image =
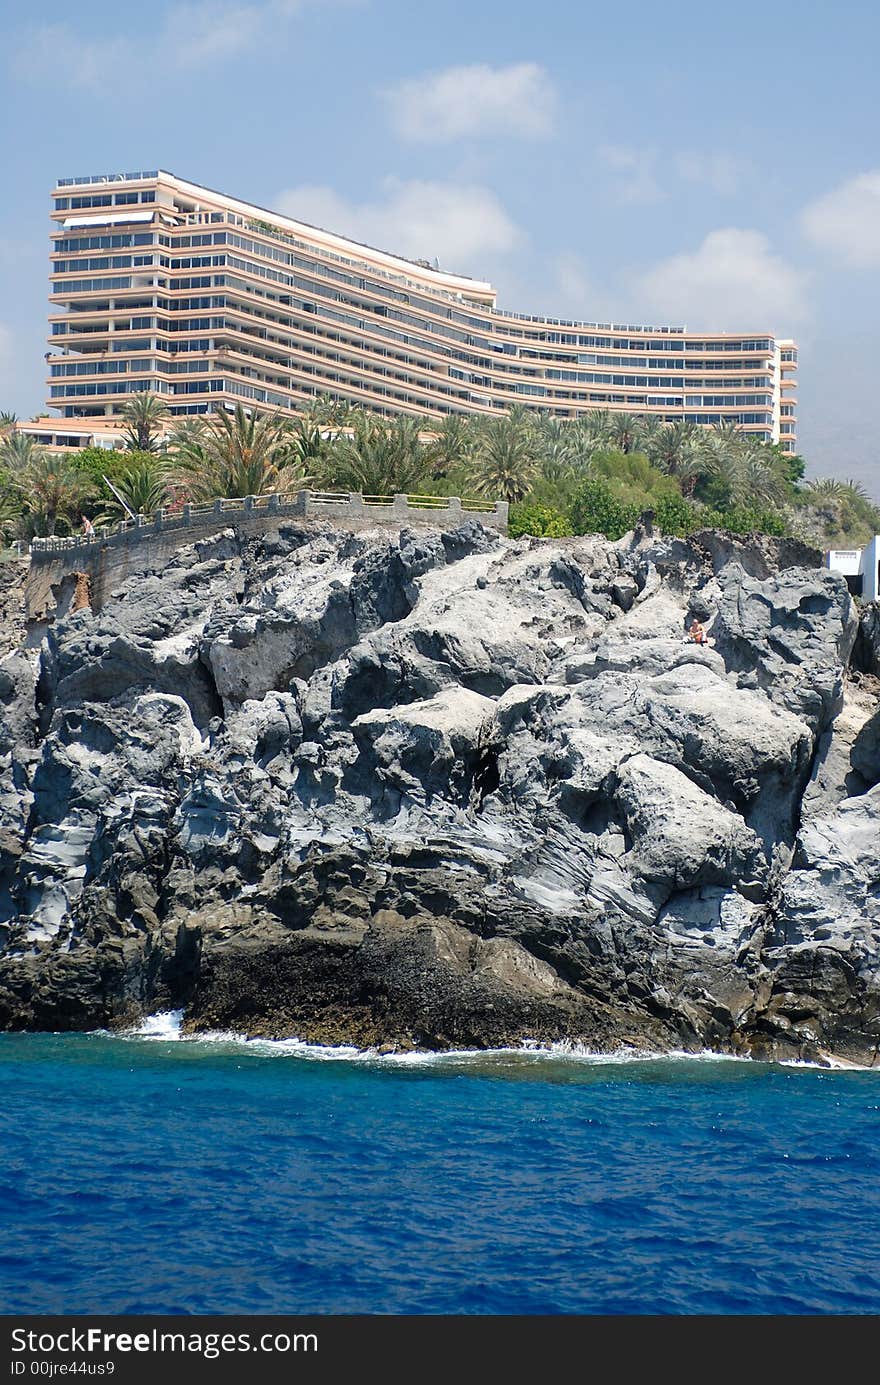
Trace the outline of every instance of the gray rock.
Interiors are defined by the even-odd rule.
[[[531,1038],[809,1056],[874,1052],[878,956],[875,922],[877,735],[869,688],[844,683],[857,620],[844,583],[783,542],[708,535],[667,541],[644,526],[625,539],[505,540],[469,521],[456,530],[343,532],[302,520],[257,540],[233,529],[180,551],[166,569],[125,583],[99,610],[57,616],[38,655],[15,655],[0,668],[0,1028],[118,1025],[162,1006],[185,1005],[189,1023],[319,1039],[443,1047]],[[711,643],[697,647],[685,635],[694,615],[705,622]],[[797,961],[831,948],[838,961]]]

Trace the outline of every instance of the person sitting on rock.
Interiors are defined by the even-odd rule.
[[[701,622],[695,617],[688,631],[688,636],[691,642],[701,645],[708,645],[709,641]]]

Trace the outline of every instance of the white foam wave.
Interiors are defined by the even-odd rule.
[[[424,1067],[511,1066],[520,1067],[550,1062],[592,1065],[627,1065],[662,1062],[755,1064],[751,1057],[706,1050],[691,1052],[680,1050],[654,1051],[629,1047],[610,1051],[597,1051],[572,1041],[545,1043],[527,1039],[516,1045],[496,1048],[435,1051],[420,1050],[381,1052],[375,1048],[362,1048],[352,1045],[331,1045],[313,1044],[297,1038],[273,1039],[253,1037],[233,1031],[210,1031],[186,1034],[182,1031],[184,1010],[158,1012],[146,1018],[138,1027],[116,1036],[132,1040],[182,1042],[186,1044],[235,1047],[261,1056],[316,1061],[349,1062],[407,1068]],[[805,1069],[879,1071],[827,1055],[821,1064],[799,1060],[780,1060],[774,1066]]]
[[[184,1012],[179,1010],[160,1012],[145,1018],[136,1028],[124,1032],[120,1037],[152,1040],[173,1041],[180,1039]]]

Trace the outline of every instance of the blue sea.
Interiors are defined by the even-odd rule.
[[[161,1019],[137,1035],[0,1035],[0,1308],[4,1313],[783,1314],[880,1312],[880,1072],[826,1070],[708,1059],[629,1059],[534,1051],[391,1058],[226,1038],[183,1040]]]

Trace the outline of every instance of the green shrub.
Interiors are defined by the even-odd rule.
[[[570,519],[563,511],[544,504],[521,502],[511,507],[508,529],[509,536],[514,538],[526,535],[541,537],[562,537],[571,535],[573,531]]]
[[[654,508],[662,497],[680,498],[680,490],[677,480],[665,474],[653,466],[645,454],[637,452],[623,453],[614,449],[608,449],[594,454],[589,465],[589,475],[607,481],[612,494],[623,504],[635,504],[639,509]]]
[[[787,526],[783,517],[774,511],[766,510],[755,510],[744,507],[732,507],[720,512],[713,521],[713,527],[721,527],[737,534],[760,533],[782,537],[787,531]],[[708,527],[705,523],[702,527]]]
[[[678,493],[663,495],[653,503],[654,518],[663,533],[678,536],[685,536],[700,527],[704,527],[698,507],[694,506]]]
[[[575,534],[599,533],[612,540],[619,539],[636,525],[642,507],[631,503],[625,503],[616,498],[607,479],[591,476],[582,482],[575,495],[572,507],[572,526]]]

